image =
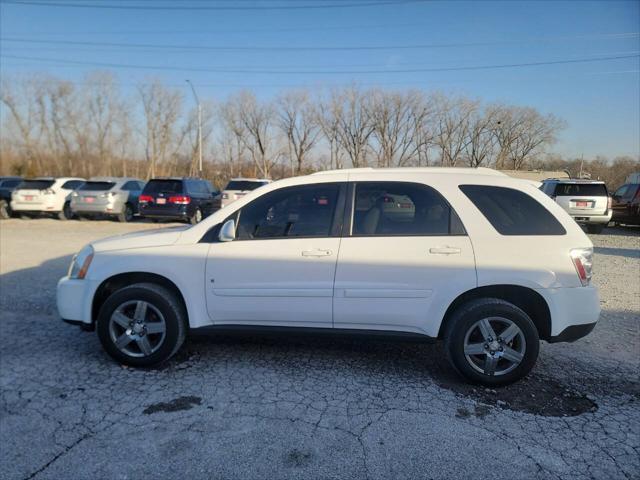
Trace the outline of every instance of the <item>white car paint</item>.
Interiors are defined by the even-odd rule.
[[[100,284],[114,275],[132,272],[146,272],[163,276],[175,283],[184,299],[191,328],[223,324],[368,329],[421,333],[432,337],[437,335],[446,310],[458,296],[478,286],[515,285],[535,289],[546,301],[552,316],[551,335],[557,335],[569,326],[597,322],[600,310],[597,292],[593,286],[582,286],[570,256],[571,249],[592,247],[590,240],[565,211],[546,195],[527,182],[485,169],[406,168],[381,170],[360,169],[329,172],[277,181],[250,193],[192,227],[120,236],[93,243],[94,257],[84,281],[63,277],[58,284],[58,307],[61,318],[91,324],[95,319],[92,313],[93,297]],[[260,196],[284,187],[334,182],[372,181],[422,182],[436,190],[455,208],[468,234],[457,236],[291,238],[206,243],[201,241],[208,231]],[[560,236],[501,236],[458,187],[464,184],[500,186],[527,192],[556,217],[567,232]]]
[[[52,185],[46,189],[42,190],[28,189],[23,189],[19,187],[13,191],[11,205],[12,210],[16,212],[42,212],[57,213],[63,210],[65,203],[70,200],[70,195],[74,189],[62,188],[68,181],[85,181],[81,178],[71,177],[60,177],[55,179]],[[34,180],[41,180],[40,178]]]

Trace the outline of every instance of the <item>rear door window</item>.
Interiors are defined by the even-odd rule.
[[[460,185],[460,189],[472,202],[498,232],[502,235],[565,235],[566,231],[560,222],[542,205],[536,200],[524,192],[510,188],[480,185]]]
[[[555,196],[607,196],[607,191],[604,184],[599,184],[577,183],[573,184],[569,183],[558,183],[555,190]]]
[[[183,182],[180,180],[158,179],[156,180],[150,180],[147,184],[144,189],[145,194],[172,193],[176,193],[180,194],[183,193]]]
[[[465,234],[464,228],[456,213],[444,198],[437,191],[430,187],[422,184],[406,182],[357,182],[355,189],[355,193],[352,229],[352,236],[440,236]]]

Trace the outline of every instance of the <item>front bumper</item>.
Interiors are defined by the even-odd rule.
[[[558,335],[550,337],[548,340],[549,343],[570,342],[573,342],[589,334],[595,327],[597,322],[593,322],[595,323],[576,325],[570,326],[566,328]]]
[[[68,323],[92,325],[92,301],[97,285],[90,280],[86,279],[81,280],[77,279],[70,279],[67,275],[58,281],[56,296],[58,313],[62,319]]]

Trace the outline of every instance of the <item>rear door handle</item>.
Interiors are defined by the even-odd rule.
[[[461,253],[461,249],[456,247],[442,246],[444,247],[434,247],[429,249],[429,254],[446,255],[459,254]]]
[[[306,250],[301,252],[303,257],[322,257],[329,256],[333,253],[332,252],[331,250],[319,249],[316,249],[312,250]]]

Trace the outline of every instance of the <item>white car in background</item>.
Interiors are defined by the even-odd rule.
[[[81,178],[71,177],[61,177],[57,178],[49,177],[39,177],[37,178],[24,180],[12,193],[11,210],[17,214],[27,216],[45,213],[51,214],[56,216],[62,220],[67,220],[73,216],[70,205],[71,193],[84,184],[85,180]]]
[[[289,329],[326,333],[382,333],[441,340],[454,368],[470,381],[490,385],[504,385],[525,376],[536,363],[540,340],[568,343],[592,331],[601,313],[597,291],[591,283],[593,245],[587,236],[560,206],[527,182],[487,169],[416,168],[412,169],[358,169],[327,172],[275,182],[256,190],[193,226],[129,234],[88,244],[73,259],[68,274],[57,285],[57,306],[63,320],[96,331],[104,348],[116,361],[133,366],[148,366],[167,360],[180,348],[188,331],[202,329],[209,331]]]
[[[246,195],[248,193],[256,189],[272,182],[271,180],[267,179],[243,178],[234,178],[229,180],[229,181],[225,188],[222,192],[221,197],[220,208],[223,208]]]

